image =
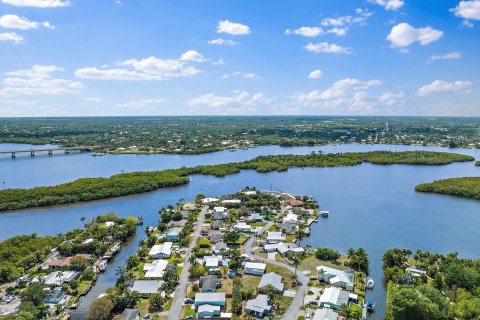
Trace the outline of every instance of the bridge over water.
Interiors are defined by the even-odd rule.
[[[49,156],[52,156],[54,151],[63,151],[66,153],[70,153],[71,151],[88,152],[95,148],[94,146],[80,146],[78,147],[58,147],[50,148],[28,149],[11,150],[7,151],[0,151],[0,155],[5,154],[11,154],[11,158],[16,158],[16,154],[21,153],[30,153],[30,156],[33,157],[35,156],[35,153],[43,152],[47,152]]]

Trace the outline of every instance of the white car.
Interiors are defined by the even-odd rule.
[[[306,318],[307,320],[311,319],[310,314],[309,312],[306,312]]]

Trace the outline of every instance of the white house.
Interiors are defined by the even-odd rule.
[[[135,291],[144,296],[156,293],[158,293],[163,283],[163,281],[159,280],[135,280],[131,289],[131,291]]]
[[[168,260],[164,260],[160,259],[159,260],[155,260],[151,263],[145,263],[143,269],[145,278],[161,278],[163,275],[166,268],[168,264]]]
[[[247,262],[244,267],[244,272],[245,274],[258,275],[260,276],[264,274],[266,269],[266,265],[265,263],[261,263]]]
[[[283,235],[281,231],[268,231],[267,234],[267,243],[269,244],[273,244],[285,241],[286,237]]]
[[[155,245],[151,248],[149,252],[149,256],[156,259],[169,258],[170,258],[172,250],[172,247],[173,243],[171,242],[166,242],[160,245]]]
[[[207,198],[202,199],[202,203],[205,204],[216,202],[220,201],[219,200],[218,198],[207,197]]]
[[[350,301],[350,293],[334,287],[329,287],[324,290],[321,296],[319,301],[320,307],[332,309],[336,310],[340,310],[343,305],[348,305]]]
[[[252,231],[252,227],[250,225],[243,221],[238,221],[233,225],[233,229],[240,232],[250,232]]]
[[[288,213],[284,218],[283,216],[283,223],[290,223],[297,224],[298,222],[298,218],[297,214],[292,213]]]
[[[63,284],[64,283],[70,283],[76,279],[80,274],[79,272],[75,271],[55,271],[55,272],[48,274],[45,278],[44,284],[47,285],[54,285],[59,286]]]
[[[215,256],[204,256],[203,259],[205,266],[206,269],[208,270],[213,269],[217,269],[222,258],[223,257]]]
[[[318,275],[318,280],[323,281],[329,282],[331,286],[344,288],[347,290],[353,290],[354,286],[353,282],[354,276],[352,272],[345,271],[332,268],[324,266],[317,267]]]

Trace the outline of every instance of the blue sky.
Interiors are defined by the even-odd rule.
[[[230,0],[176,1],[142,0],[0,0],[0,116],[84,116],[107,115],[290,115],[416,115],[461,116],[480,115],[478,84],[480,80],[480,0],[462,1],[454,0],[316,0]]]

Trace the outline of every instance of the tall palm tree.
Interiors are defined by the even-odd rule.
[[[295,256],[294,256],[292,260],[293,264],[295,267],[295,279],[297,276],[297,271],[298,265],[299,265],[301,261],[300,261],[299,257]]]

